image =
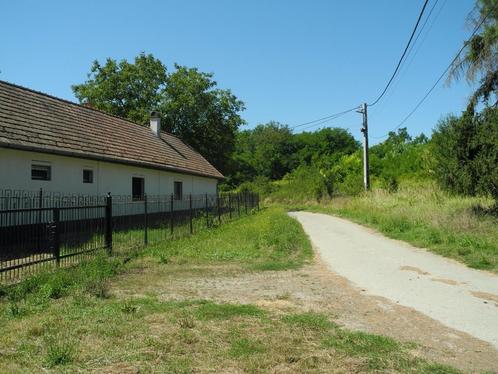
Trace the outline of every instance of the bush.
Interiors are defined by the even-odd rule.
[[[478,114],[466,112],[460,117],[450,116],[441,121],[433,135],[431,148],[434,159],[434,176],[442,187],[454,193],[470,195],[489,195],[498,201],[498,125],[498,108],[487,108]]]
[[[292,172],[286,175],[278,185],[279,187],[271,196],[272,199],[278,201],[288,201],[286,200],[299,201],[320,200],[329,197],[329,190],[327,184],[327,177],[315,166],[300,166]]]
[[[353,154],[341,157],[341,158],[332,168],[330,174],[331,176],[334,193],[338,194],[355,195],[359,193],[363,190],[362,161],[362,156],[360,151]]]
[[[263,198],[269,195],[277,190],[277,186],[271,182],[268,178],[261,176],[257,176],[253,181],[249,182],[244,182],[238,187],[236,191],[241,193],[248,192],[255,192],[259,194]]]

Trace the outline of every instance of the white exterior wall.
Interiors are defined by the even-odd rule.
[[[194,194],[217,194],[217,179],[125,165],[101,161],[88,160],[79,158],[10,149],[0,148],[0,189],[12,189],[34,191],[41,188],[46,191],[50,191],[74,194],[97,195],[103,195],[109,192],[113,195],[132,195],[132,177],[144,177],[145,193],[149,195],[161,195],[172,194],[175,180],[183,182],[183,195]],[[51,165],[51,181],[44,181],[31,179],[31,164]],[[93,183],[83,183],[83,169],[93,170]]]

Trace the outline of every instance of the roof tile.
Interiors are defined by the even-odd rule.
[[[185,173],[217,178],[223,178],[222,174],[197,152],[173,135],[163,132],[159,138],[147,127],[74,103],[15,85],[0,80],[0,146],[27,148],[44,152],[52,152],[92,158],[101,158],[109,161],[130,163],[142,166],[178,171]]]

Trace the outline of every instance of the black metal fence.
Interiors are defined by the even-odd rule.
[[[0,281],[11,281],[50,268],[74,264],[101,251],[113,252],[125,250],[193,234],[201,230],[215,226],[249,213],[255,209],[259,209],[259,195],[252,193],[213,195],[188,195],[176,200],[174,195],[146,196],[139,199],[128,196],[94,196],[68,195],[55,193],[0,190]]]

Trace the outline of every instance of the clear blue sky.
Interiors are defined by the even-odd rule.
[[[153,54],[169,67],[175,62],[215,74],[215,78],[221,87],[231,89],[247,106],[243,116],[251,127],[274,119],[291,126],[349,108],[364,101],[373,101],[385,84],[402,52],[422,5],[423,0],[291,1],[280,0],[222,1],[31,1],[18,0],[0,2],[0,79],[75,101],[70,85],[84,81],[94,59],[131,59],[142,51]],[[473,0],[440,0],[426,27],[427,35],[422,34],[413,52],[418,51],[413,60],[400,74],[400,78],[384,100],[370,110],[370,132],[372,137],[382,135],[397,125],[439,76],[469,34],[466,18],[474,4]],[[429,134],[442,115],[463,110],[471,89],[464,81],[449,87],[441,84],[406,125],[412,135],[422,131]],[[360,138],[360,114],[352,113],[326,125],[350,128],[355,137]],[[430,30],[429,26],[443,4],[441,12]]]

